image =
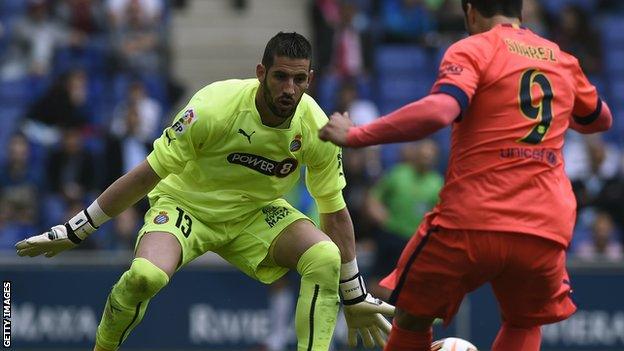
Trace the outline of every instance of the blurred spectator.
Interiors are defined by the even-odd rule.
[[[40,169],[32,165],[32,159],[28,142],[22,134],[16,134],[11,137],[8,146],[8,158],[2,166],[3,172],[0,172],[0,214],[0,248],[12,248],[16,242],[30,235],[36,231],[38,203],[37,199],[41,186]]]
[[[366,21],[356,1],[352,0],[342,0],[340,3],[339,21],[334,31],[333,38],[334,38],[333,51],[331,62],[333,73],[344,79],[359,76],[370,72],[372,65],[372,47]]]
[[[436,29],[435,19],[433,14],[428,9],[424,0],[383,0],[381,7],[381,18],[384,35],[384,41],[393,43],[424,42],[425,36]]]
[[[445,47],[449,44],[458,40],[464,36],[466,32],[464,21],[464,13],[461,4],[461,0],[443,0],[435,8],[436,19],[438,26],[438,46]]]
[[[75,69],[59,77],[51,86],[46,93],[30,106],[26,115],[28,122],[25,127],[24,131],[29,139],[46,145],[53,144],[59,141],[60,135],[60,128],[71,126],[73,128],[80,127],[87,123],[89,119],[89,114],[87,100],[87,75],[83,70]]]
[[[161,71],[162,41],[160,23],[162,4],[159,0],[110,0],[109,5],[109,12],[112,29],[113,63],[117,70],[141,74],[154,73]]]
[[[587,236],[593,224],[597,211],[605,211],[613,216],[624,215],[621,204],[624,199],[624,185],[621,172],[621,154],[617,148],[604,142],[598,134],[582,137],[582,144],[575,146],[578,142],[573,142],[569,145],[575,150],[575,154],[583,153],[585,157],[578,160],[585,160],[585,166],[573,168],[574,172],[569,175],[576,198],[577,204],[577,220],[573,242],[573,246],[588,240]],[[565,155],[570,155],[571,152],[569,148]],[[622,224],[622,219],[618,219],[618,224]],[[565,161],[571,162],[570,158]]]
[[[568,4],[563,9],[554,23],[552,30],[553,39],[563,50],[572,54],[578,59],[585,73],[590,75],[598,73],[601,67],[602,53],[601,41],[596,39],[600,37],[598,33],[591,25],[589,15],[580,5]]]
[[[368,192],[374,182],[374,174],[371,174],[371,164],[378,165],[379,161],[370,158],[364,149],[345,149],[343,152],[343,169],[347,180],[347,184],[343,191],[345,200],[349,207],[349,211],[353,222],[356,236],[358,240],[365,239],[370,239],[372,235],[372,230],[370,221],[365,211],[365,200]]]
[[[103,16],[103,10],[101,1],[95,0],[63,0],[57,5],[56,12],[57,17],[76,35],[81,36],[86,39],[98,33],[103,29],[105,20]]]
[[[311,20],[313,25],[313,35],[314,59],[316,71],[321,76],[325,73],[325,69],[329,68],[333,51],[333,33],[339,22],[340,18],[340,9],[338,0],[312,0]]]
[[[610,214],[617,225],[620,231],[624,231],[624,206],[621,205],[624,203],[624,162],[620,162],[620,170],[618,174],[607,181],[602,189],[597,206],[602,210]]]
[[[132,206],[127,209],[114,218],[113,223],[113,237],[114,237],[112,249],[121,250],[133,250],[136,240],[136,236],[142,225],[142,219],[137,210],[136,206]]]
[[[107,0],[106,4],[106,8],[110,23],[115,27],[124,26],[131,22],[136,22],[148,24],[158,23],[162,19],[164,7],[163,0]]]
[[[124,110],[125,117],[120,126],[121,134],[112,133],[107,136],[106,141],[106,150],[105,175],[103,180],[102,188],[106,187],[122,175],[128,172],[143,161],[151,150],[151,139],[147,140],[142,136],[141,122],[137,105],[133,105]]]
[[[416,230],[425,214],[432,209],[438,200],[438,194],[443,184],[443,177],[435,170],[438,160],[438,146],[434,141],[426,139],[415,143],[404,144],[401,150],[403,160],[388,171],[372,189],[366,203],[367,214],[380,229],[375,237],[378,249],[376,255],[375,271],[372,278],[381,278],[392,271],[405,245]]]
[[[338,94],[338,100],[336,105],[336,109],[341,112],[348,112],[351,119],[357,125],[369,123],[379,117],[380,115],[379,111],[375,103],[367,99],[362,98],[359,93],[356,81],[352,80],[347,80],[341,86]]]
[[[15,192],[14,194],[2,198],[0,202],[0,249],[5,249],[14,250],[15,243],[36,233],[38,229],[34,224],[30,217],[29,209],[23,207],[23,202],[15,196],[21,196]]]
[[[12,39],[3,61],[1,75],[3,80],[18,79],[31,74],[38,76],[46,76],[50,71],[54,54],[56,48],[62,45],[74,45],[82,42],[84,38],[65,31],[63,27],[50,16],[49,0],[28,0],[28,8],[25,16],[16,20],[12,32]]]
[[[83,138],[80,129],[73,127],[65,127],[62,132],[62,140],[60,148],[52,152],[49,157],[48,170],[47,174],[51,191],[58,196],[60,195],[65,201],[72,202],[79,202],[83,201],[90,191],[95,190],[96,182],[96,174],[94,170],[93,158],[90,152],[84,146]]]
[[[544,11],[539,1],[537,0],[523,0],[522,24],[535,33],[541,36],[548,36],[548,33]]]
[[[8,145],[7,160],[1,165],[2,172],[0,172],[0,192],[12,187],[20,187],[24,186],[30,188],[35,192],[42,190],[41,168],[35,161],[31,153],[31,148],[26,137],[22,134],[14,134],[9,140]]]
[[[606,14],[614,14],[618,13],[620,14],[624,14],[624,1],[618,0],[599,0],[598,3],[598,10]]]
[[[576,251],[578,257],[585,260],[600,261],[618,261],[624,258],[622,244],[618,238],[618,234],[612,218],[608,213],[602,212],[598,212],[595,216],[591,229],[590,238],[584,242],[580,243]]]
[[[597,135],[592,135],[584,138],[585,146],[585,150],[587,154],[587,166],[584,172],[579,174],[575,177],[571,177],[573,187],[576,197],[579,211],[586,207],[594,207],[600,205],[600,199],[605,187],[612,179],[617,178],[620,167],[620,155],[617,149],[611,145],[607,144]]]
[[[125,136],[123,135],[131,134],[140,141],[146,143],[151,143],[159,133],[161,125],[161,118],[162,110],[159,102],[147,95],[144,84],[139,80],[135,80],[129,85],[127,96],[127,100],[120,103],[115,109],[110,129],[111,133],[118,138]],[[127,113],[132,109],[136,110],[137,115],[137,126],[133,126],[136,130],[131,133],[128,133]]]
[[[369,28],[369,20],[356,0],[317,0],[313,2],[312,20],[314,24],[314,39],[316,58],[319,68],[319,74],[330,74],[341,80],[347,79],[369,73],[372,69],[373,42]]]

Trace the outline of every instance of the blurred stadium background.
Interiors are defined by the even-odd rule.
[[[12,350],[89,350],[107,293],[127,265],[146,203],[141,203],[108,223],[78,249],[51,260],[19,258],[14,254],[13,243],[65,220],[88,203],[113,180],[137,164],[150,150],[150,143],[195,90],[217,79],[252,77],[267,40],[278,31],[298,31],[313,40],[316,81],[311,92],[328,114],[336,110],[349,110],[357,123],[365,122],[426,94],[437,73],[437,65],[448,44],[464,35],[462,13],[458,0],[0,0],[0,250],[0,277],[12,283]],[[576,56],[615,114],[613,130],[603,135],[586,137],[570,132],[565,152],[568,171],[580,205],[575,238],[568,255],[579,312],[569,320],[544,328],[543,350],[624,350],[624,236],[624,0],[525,0],[524,25],[554,41]],[[293,312],[298,279],[291,275],[272,287],[262,286],[228,267],[218,257],[207,255],[183,271],[152,302],[146,317],[127,342],[123,350],[285,350],[294,349]],[[391,267],[401,246],[424,211],[431,207],[445,167],[449,147],[447,130],[443,130],[424,143],[345,151],[344,165],[349,184],[345,194],[357,228],[359,259],[373,291],[378,277]],[[456,335],[470,340],[485,351],[498,330],[498,317],[488,287],[472,294],[449,329],[437,329],[438,335]],[[295,205],[314,216],[314,205],[302,185],[289,196]],[[336,350],[344,348],[345,332],[342,321],[336,333]]]

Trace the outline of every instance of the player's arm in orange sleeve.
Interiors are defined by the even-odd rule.
[[[488,57],[491,52],[489,43],[479,38],[468,38],[453,45],[447,50],[441,63],[438,78],[431,90],[431,94],[415,102],[409,104],[369,124],[358,127],[350,128],[347,138],[347,145],[357,147],[377,144],[417,140],[425,137],[450,124],[459,117],[468,107],[477,87],[482,69],[487,63]]]
[[[603,101],[599,99],[597,106],[595,111],[588,115],[582,116],[573,115],[570,121],[570,128],[582,134],[589,134],[607,131],[611,127],[613,119],[612,114],[607,104]]]
[[[601,132],[608,130],[612,124],[612,114],[607,104],[600,99],[596,87],[590,83],[586,76],[583,72],[577,60],[572,58],[572,69],[575,79],[575,84],[576,88],[572,119],[570,119],[570,128],[580,133],[587,134]]]
[[[452,96],[440,93],[429,95],[417,101],[407,105],[366,125],[350,128],[347,138],[347,145],[351,147],[359,147],[378,144],[409,141],[421,139],[450,124],[459,116],[461,111],[460,106]]]

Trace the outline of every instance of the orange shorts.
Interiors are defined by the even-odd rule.
[[[528,327],[552,323],[566,319],[577,310],[570,297],[572,291],[565,263],[565,248],[558,243],[536,236],[518,233],[465,230],[453,230],[432,226],[432,215],[428,215],[403,251],[395,270],[379,284],[394,291],[390,300],[399,308],[416,316],[441,318],[448,324],[456,313],[465,295],[489,281],[500,306],[503,320],[517,326]]]

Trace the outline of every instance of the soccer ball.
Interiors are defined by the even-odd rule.
[[[477,347],[471,343],[465,340],[458,338],[452,337],[439,340],[432,343],[431,347],[431,351],[478,351]]]

